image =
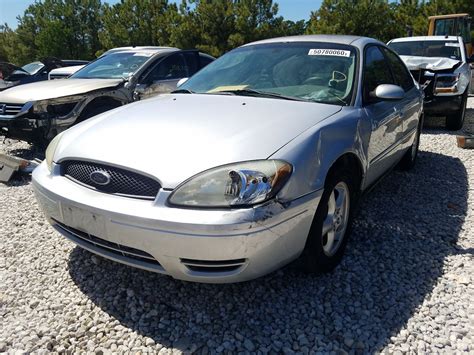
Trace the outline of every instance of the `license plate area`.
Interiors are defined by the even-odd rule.
[[[105,217],[82,209],[74,206],[66,205],[62,204],[61,209],[63,218],[63,222],[65,225],[98,237],[106,240]]]

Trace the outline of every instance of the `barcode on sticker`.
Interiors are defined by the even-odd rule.
[[[308,55],[319,56],[336,56],[349,57],[350,55],[350,51],[346,50],[328,49],[310,49],[308,53]]]

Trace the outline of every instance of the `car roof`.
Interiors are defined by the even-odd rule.
[[[111,49],[107,51],[102,55],[120,52],[154,52],[154,54],[162,52],[172,51],[176,51],[179,50],[178,48],[170,47],[146,46],[130,46],[126,47],[119,47]]]
[[[361,48],[370,43],[374,43],[378,44],[385,45],[385,44],[375,39],[366,37],[359,36],[345,35],[302,35],[300,36],[295,36],[281,37],[263,40],[254,42],[244,45],[245,46],[260,44],[274,43],[297,42],[312,42],[333,43],[351,45]]]
[[[391,40],[390,43],[397,42],[401,42],[422,41],[458,41],[460,37],[454,36],[414,36],[412,37],[408,37],[396,38]]]

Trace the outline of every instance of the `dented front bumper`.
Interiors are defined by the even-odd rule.
[[[256,278],[272,271],[298,257],[304,248],[313,218],[322,194],[321,190],[284,204],[274,201],[253,208],[239,209],[193,209],[168,207],[166,201],[171,191],[161,190],[154,201],[141,200],[101,193],[78,184],[56,173],[50,174],[44,162],[33,172],[33,184],[38,200],[50,223],[63,235],[83,248],[107,258],[132,266],[169,275],[175,278],[190,281],[215,283],[238,282]]]

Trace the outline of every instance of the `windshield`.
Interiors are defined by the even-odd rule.
[[[408,56],[437,57],[448,58],[458,60],[462,60],[461,53],[461,49],[459,43],[456,41],[451,41],[446,40],[442,41],[418,41],[396,42],[391,42],[388,46],[400,55]]]
[[[126,52],[120,52],[116,53],[111,53],[100,58],[81,69],[71,76],[71,78],[93,78],[108,79],[127,78],[135,72],[149,59],[152,54],[148,53]]]
[[[22,69],[32,75],[36,73],[45,66],[44,65],[44,64],[40,62],[33,62],[23,66]]]
[[[191,78],[179,88],[181,92],[188,91],[196,93],[217,94],[239,94],[266,97],[303,100],[341,105],[346,105],[350,102],[354,78],[356,57],[355,47],[331,43],[299,42],[301,43],[278,43],[254,45],[237,48],[211,63]]]

